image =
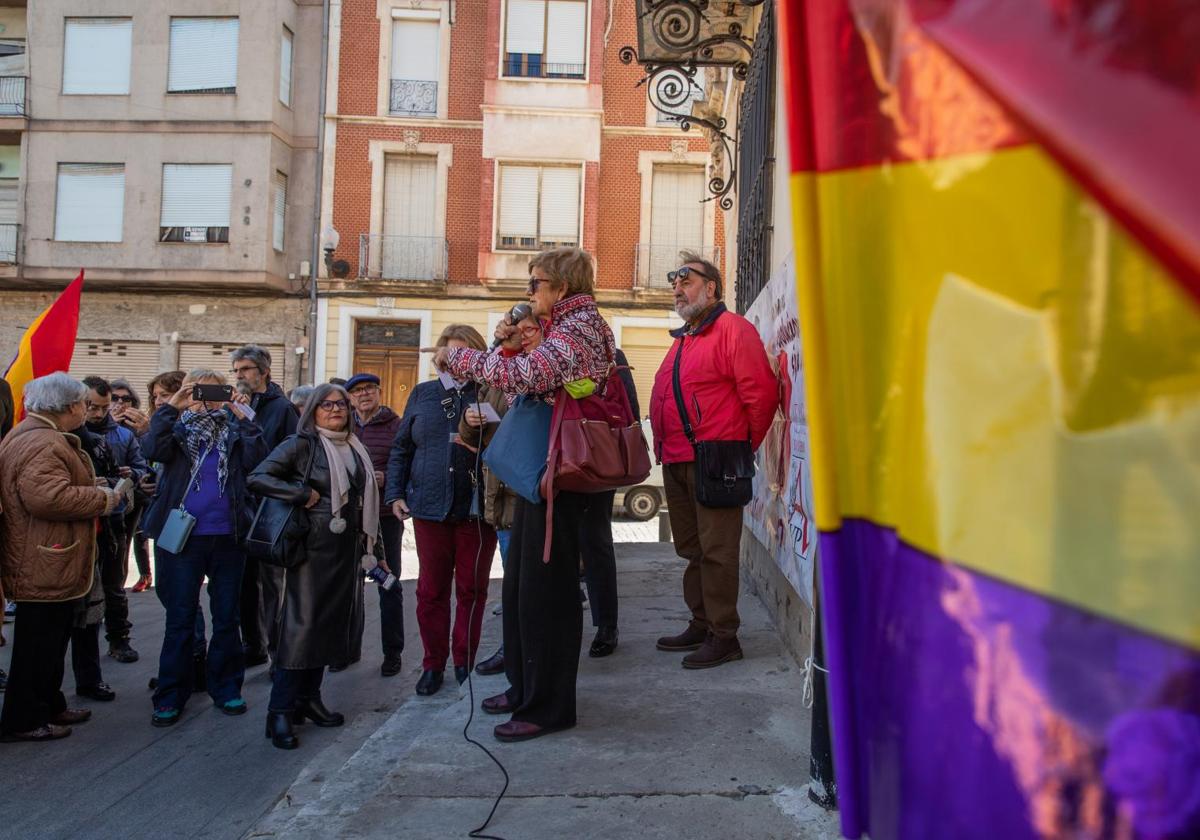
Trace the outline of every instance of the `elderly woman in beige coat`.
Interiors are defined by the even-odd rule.
[[[6,596],[18,604],[9,679],[0,720],[0,740],[42,741],[65,737],[71,733],[70,725],[88,720],[91,711],[68,708],[61,687],[64,674],[64,659],[78,602],[92,587],[95,564],[96,518],[114,510],[120,497],[110,488],[97,486],[93,468],[77,437],[63,430],[79,428],[83,421],[85,386],[65,374],[57,373],[31,381],[24,387],[25,418],[0,444],[0,576]]]

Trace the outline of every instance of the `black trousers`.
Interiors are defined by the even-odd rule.
[[[512,719],[552,728],[573,726],[576,722],[576,683],[582,635],[582,610],[578,593],[578,522],[589,499],[588,494],[561,493],[556,497],[550,561],[543,564],[546,505],[534,505],[521,498],[517,504],[503,586],[503,628],[506,674],[510,683],[507,696],[514,710]]]
[[[279,588],[269,576],[272,569],[265,568],[254,558],[246,556],[241,585],[240,608],[240,625],[242,642],[247,656],[261,656],[266,654],[268,646],[268,615],[272,621],[279,610],[270,608],[279,597]]]
[[[124,586],[127,572],[126,538],[123,517],[118,515],[108,517],[103,526],[112,529],[112,540],[98,540],[100,572],[105,601],[104,618],[106,637],[110,646],[128,641],[132,627],[129,617],[128,601]]]
[[[76,688],[92,688],[103,682],[100,661],[99,638],[99,623],[82,627],[73,627],[70,634],[72,667]]]
[[[382,651],[385,657],[392,655],[400,655],[404,649],[404,624],[402,590],[400,582],[402,537],[404,527],[402,521],[390,516],[380,517],[385,560],[392,572],[397,578],[397,584],[389,591],[378,586]]]
[[[7,733],[27,732],[44,725],[68,708],[61,689],[65,668],[65,658],[75,616],[76,602],[51,603],[35,602],[21,602],[18,607],[14,629],[13,647],[8,684],[0,717],[0,731]]]
[[[140,576],[146,576],[151,574],[151,569],[148,548],[148,541],[145,535],[140,531],[140,520],[145,507],[140,502],[132,508],[125,518],[125,548],[123,555],[127,568],[129,551],[131,547]]]
[[[579,540],[590,607],[593,627],[617,627],[618,614],[617,575],[611,521],[615,490],[588,495],[583,514],[579,522]]]
[[[268,706],[269,711],[293,711],[298,699],[319,698],[325,670],[323,666],[306,669],[295,669],[277,668],[274,674]]]

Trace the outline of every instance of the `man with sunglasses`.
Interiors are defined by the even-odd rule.
[[[677,554],[688,561],[683,580],[684,599],[693,616],[684,633],[659,638],[657,648],[673,652],[692,651],[681,661],[684,668],[707,668],[743,658],[737,635],[740,620],[737,609],[742,505],[713,507],[697,500],[696,444],[708,445],[707,451],[735,450],[737,441],[748,442],[750,451],[757,450],[771,425],[779,404],[779,387],[756,329],[743,317],[727,310],[722,300],[722,279],[717,267],[693,252],[681,252],[681,267],[667,274],[674,291],[676,311],[686,324],[670,332],[675,341],[656,374],[651,397],[650,415],[658,460],[663,464],[664,487]],[[741,468],[726,466],[735,475]]]

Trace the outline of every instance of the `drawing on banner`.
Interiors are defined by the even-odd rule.
[[[807,423],[804,401],[803,361],[800,342],[794,261],[794,254],[790,254],[779,266],[745,315],[758,330],[780,382],[783,411],[778,414],[758,453],[753,499],[745,509],[745,523],[758,540],[771,552],[784,575],[808,605],[813,605],[813,573],[817,544],[816,528],[812,518],[812,490]]]

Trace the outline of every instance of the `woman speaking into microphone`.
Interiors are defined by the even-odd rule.
[[[578,547],[576,526],[591,494],[560,492],[554,502],[549,563],[542,562],[546,535],[546,502],[535,504],[524,498],[518,499],[504,580],[504,649],[509,691],[483,700],[482,710],[495,714],[512,713],[511,720],[494,728],[496,739],[519,742],[576,725],[576,681],[582,634],[582,613],[578,591]],[[600,315],[593,297],[594,271],[591,256],[579,248],[565,247],[542,252],[531,260],[528,293],[533,316],[549,322],[543,342],[530,352],[516,356],[459,348],[438,348],[433,364],[455,377],[471,379],[509,393],[552,403],[565,384],[591,378],[600,389],[610,373],[616,353],[612,331]],[[496,338],[507,339],[519,328],[503,321],[497,328]]]

